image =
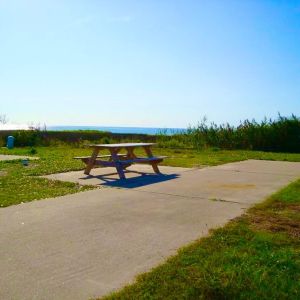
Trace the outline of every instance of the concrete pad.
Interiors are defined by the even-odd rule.
[[[146,192],[167,194],[177,196],[195,197],[213,200],[229,201],[242,203],[253,204],[259,199],[264,198],[281,187],[294,180],[296,176],[300,176],[300,163],[294,162],[286,162],[255,160],[249,160],[200,169],[159,166],[163,175],[158,175],[153,172],[151,166],[143,165],[135,165],[128,168],[129,172],[126,172],[126,180],[120,180],[114,168],[103,168],[93,169],[90,175],[84,175],[82,171],[71,172],[42,176],[46,178],[65,181],[76,182],[80,184],[84,184],[135,189]]]
[[[6,155],[0,154],[0,161],[4,161],[17,160],[26,159],[33,160],[40,159],[37,157],[21,156],[17,155]]]
[[[0,243],[6,247],[0,247],[0,299],[87,299],[105,294],[133,280],[135,275],[147,270],[161,262],[170,255],[175,253],[177,248],[206,234],[210,228],[223,225],[230,219],[242,213],[243,209],[241,204],[208,201],[204,199],[191,199],[137,192],[132,190],[108,189],[101,189],[53,199],[33,202],[0,210]]]
[[[195,169],[187,168],[173,167],[159,166],[160,170],[163,176],[158,175],[154,173],[152,167],[147,165],[136,165],[128,167],[125,173],[127,179],[124,181],[120,180],[115,168],[100,168],[92,169],[90,175],[84,175],[83,170],[61,173],[59,173],[42,176],[40,177],[46,178],[52,180],[57,180],[78,183],[82,185],[110,186],[122,187],[126,187],[133,184],[136,186],[151,184],[155,183],[159,181],[164,181],[173,179],[177,177],[184,172],[191,171]]]
[[[218,170],[222,170],[238,172],[256,173],[273,174],[285,175],[289,175],[293,176],[294,175],[299,176],[300,162],[273,161],[267,160],[247,160],[245,161],[230,163],[214,167]]]
[[[147,192],[190,197],[195,197],[243,203],[250,205],[256,203],[258,199],[262,199],[294,180],[297,176],[290,175],[272,174],[258,173],[236,172],[225,171],[217,168],[206,168],[208,169],[196,170],[190,172],[186,172],[179,177],[173,180],[164,182],[158,182],[154,185],[142,186],[136,187],[137,190]],[[299,164],[298,176],[300,176],[300,162]]]
[[[103,295],[134,280],[135,275],[148,270],[160,263],[167,257],[175,253],[178,248],[207,234],[209,229],[224,225],[229,220],[240,215],[247,208],[300,176],[300,163],[266,162],[247,161],[210,168],[200,169],[163,168],[165,175],[145,175],[134,178],[135,174],[131,174],[127,185],[121,185],[120,181],[104,182],[108,186],[119,186],[123,188],[106,188],[45,200],[32,202],[0,209],[0,299],[85,299]],[[103,172],[109,169],[99,169],[92,172]],[[79,178],[69,174],[73,181]],[[273,163],[276,173],[271,173]],[[143,185],[141,178],[149,183]]]

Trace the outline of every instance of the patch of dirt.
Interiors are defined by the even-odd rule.
[[[300,212],[300,204],[292,204],[288,206],[288,209],[296,212]]]
[[[191,167],[199,169],[205,168],[210,166],[209,165],[199,164],[195,164]]]
[[[2,176],[6,176],[7,174],[7,172],[5,171],[0,171],[0,178]]]
[[[35,168],[39,165],[35,163],[29,163],[27,167],[26,165],[26,168],[31,169]]]
[[[288,209],[289,210],[299,212],[300,210],[300,204],[291,204],[283,202],[276,202],[272,203],[270,207],[273,209],[278,210]]]
[[[256,214],[254,215],[248,216],[251,221],[252,225],[258,229],[269,230],[267,231],[276,232],[284,232],[290,235],[295,238],[300,238],[300,222],[294,220],[279,216],[275,216],[264,214]],[[296,206],[293,206],[297,211],[300,210],[300,206],[298,205],[294,205]]]

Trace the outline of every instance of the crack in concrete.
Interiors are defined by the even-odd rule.
[[[213,169],[213,171],[222,171],[231,172],[242,173],[257,174],[274,175],[278,175],[294,177],[296,175],[292,174],[279,173],[269,172],[259,172],[251,171],[235,170],[218,169]],[[207,169],[209,169],[208,167]],[[202,168],[201,170],[203,170]]]
[[[165,193],[149,191],[137,190],[131,190],[135,192],[145,193],[154,194],[163,195],[179,197],[183,198],[200,199],[204,200],[220,202],[224,202],[238,204],[244,204],[244,203],[227,199],[215,198],[209,198],[197,196],[188,196],[177,194]],[[127,188],[122,188],[121,186],[121,189],[129,189]]]

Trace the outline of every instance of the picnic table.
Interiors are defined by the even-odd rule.
[[[91,156],[74,157],[77,159],[81,159],[86,165],[84,172],[84,174],[89,175],[92,168],[97,167],[115,167],[119,175],[120,179],[126,179],[124,172],[125,169],[133,164],[147,164],[151,165],[155,173],[159,174],[160,173],[158,165],[167,156],[154,156],[152,153],[151,148],[155,143],[121,143],[119,144],[93,144],[88,147],[92,148],[92,152]],[[141,148],[145,150],[146,157],[138,157],[134,152],[136,148]],[[99,155],[100,150],[107,150],[111,153],[108,155]],[[126,153],[120,153],[121,150],[125,150]]]

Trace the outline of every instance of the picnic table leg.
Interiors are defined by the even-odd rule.
[[[135,159],[136,157],[136,155],[134,153],[134,148],[129,147],[125,147],[126,151],[127,152],[126,157],[125,159],[129,160],[131,159]],[[127,165],[122,164],[122,168],[125,170],[133,164],[125,164]]]
[[[135,159],[136,157],[136,155],[134,153],[134,148],[130,147],[126,147],[127,155],[128,158],[131,159]]]
[[[117,155],[120,151],[122,149],[119,148],[117,149],[115,149],[115,154]],[[108,161],[111,161],[109,162],[113,161],[113,160],[112,156],[111,156]]]
[[[118,150],[113,148],[110,148],[109,150],[111,154],[112,160],[114,163],[120,178],[121,179],[126,179],[123,169],[122,165],[119,162],[119,157],[117,156]]]
[[[84,174],[89,175],[92,168],[93,168],[94,164],[99,152],[99,149],[95,148],[93,151],[91,158],[90,158],[88,163],[84,171]]]
[[[152,158],[153,156],[150,146],[144,146],[144,149],[146,153],[149,158]],[[155,173],[160,174],[160,171],[158,167],[158,163],[156,162],[151,162],[152,167]]]

